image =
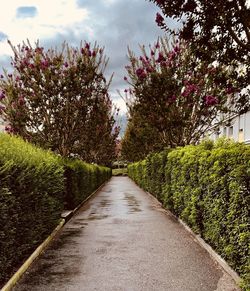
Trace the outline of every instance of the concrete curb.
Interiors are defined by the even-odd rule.
[[[106,181],[92,193],[82,202],[73,210],[63,212],[61,216],[61,220],[59,224],[43,243],[38,246],[37,248],[23,264],[2,288],[1,291],[10,291],[16,284],[21,277],[27,270],[31,265],[48,246],[51,241],[53,240],[56,235],[62,228],[73,216],[88,200],[92,197],[105,185],[107,181]]]
[[[8,291],[12,289],[17,282],[30,266],[34,261],[45,249],[48,245],[53,239],[56,235],[61,229],[65,223],[65,221],[66,220],[62,219],[59,224],[54,230],[42,244],[37,247],[37,248],[31,255],[17,271],[2,288],[1,291]]]
[[[232,278],[238,286],[241,280],[240,276],[231,268],[223,258],[212,249],[212,247],[203,240],[200,235],[195,234],[193,231],[186,223],[176,216],[169,210],[164,208],[161,202],[154,196],[150,193],[146,191],[147,194],[152,198],[161,206],[165,213],[171,216],[179,222],[191,235],[199,245],[207,251],[212,259],[221,266],[221,267],[228,275],[232,277]]]

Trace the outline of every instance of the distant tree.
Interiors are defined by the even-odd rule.
[[[148,123],[159,132],[162,144],[170,147],[181,146],[192,143],[198,142],[202,136],[210,130],[214,130],[219,124],[223,123],[225,115],[234,112],[239,112],[242,106],[239,101],[240,97],[238,93],[237,81],[231,79],[229,69],[220,64],[211,64],[201,60],[195,55],[187,42],[183,41],[169,44],[167,38],[162,38],[147,52],[144,46],[141,47],[142,55],[137,57],[129,50],[130,65],[126,67],[129,76],[125,78],[130,86],[130,92],[132,92],[132,103],[141,116],[144,116]]]
[[[110,82],[107,82],[103,74],[107,61],[102,48],[96,45],[92,49],[89,43],[81,44],[80,48],[70,47],[67,43],[62,44],[62,49],[52,49],[46,50],[37,43],[34,48],[28,42],[15,48],[10,42],[14,55],[12,62],[14,73],[8,74],[5,70],[5,76],[1,76],[0,84],[1,92],[0,97],[2,116],[8,122],[7,131],[20,136],[44,148],[49,148],[63,156],[76,155],[89,162],[107,163],[114,153],[115,141],[118,134],[118,128],[114,129],[115,125],[111,102],[108,92]],[[104,153],[109,152],[108,157],[103,158]]]
[[[122,149],[121,151],[123,159],[132,162],[138,161],[144,159],[149,153],[157,151],[163,150],[163,146],[161,142],[160,134],[159,134],[158,130],[151,126],[151,125],[147,120],[147,116],[141,116],[139,112],[134,107],[129,110],[129,118],[126,130],[124,136],[122,140]]]
[[[241,89],[245,88],[249,85],[250,73],[250,6],[248,0],[211,0],[207,1],[201,0],[148,0],[157,4],[161,9],[165,19],[161,14],[157,13],[156,20],[159,26],[172,34],[178,35],[181,38],[188,41],[196,56],[207,62],[211,63],[215,60],[226,65],[230,65],[233,69],[231,73],[232,77],[238,80]],[[168,26],[166,20],[169,17],[176,20],[182,24],[179,30],[174,30]],[[243,70],[244,73],[239,74],[238,70]],[[242,103],[245,102],[242,98]]]

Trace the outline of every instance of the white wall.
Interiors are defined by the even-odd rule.
[[[233,138],[236,141],[245,142],[243,143],[250,144],[250,111],[248,111],[248,112],[239,116],[234,117],[231,122],[230,126],[221,126],[217,134],[213,133],[211,136],[212,139],[215,140],[221,137],[225,136],[229,138]]]
[[[5,129],[5,125],[4,125],[2,120],[0,117],[0,132],[4,131]]]

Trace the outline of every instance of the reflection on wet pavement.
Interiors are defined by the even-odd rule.
[[[125,199],[127,202],[127,204],[129,208],[128,214],[129,213],[139,212],[142,211],[139,206],[140,206],[139,202],[134,195],[133,195],[129,193],[124,193],[125,195]]]
[[[41,257],[33,264],[13,290],[18,291],[85,291],[166,291],[182,291],[186,290],[193,291],[210,291],[217,290],[217,283],[222,275],[222,271],[214,263],[206,252],[201,248],[197,244],[177,221],[165,213],[158,203],[138,187],[127,177],[113,177],[105,186],[80,209],[64,227],[61,232]],[[238,290],[228,281],[229,287],[221,290],[226,291]]]

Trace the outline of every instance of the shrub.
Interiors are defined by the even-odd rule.
[[[245,287],[250,283],[250,279],[248,274],[250,267],[249,261],[250,253],[249,247],[250,235],[249,219],[250,191],[250,147],[242,144],[226,140],[220,140],[214,144],[210,141],[206,141],[197,146],[192,145],[176,149],[169,152],[164,152],[150,155],[143,161],[128,166],[128,174],[133,179],[142,187],[150,192],[163,202],[163,205],[170,210],[188,224],[195,232],[200,234],[241,276],[244,280]]]
[[[0,282],[1,284],[20,262],[26,258],[31,251],[47,237],[58,223],[63,206],[63,168],[58,157],[48,151],[44,151],[31,145],[19,138],[15,138],[11,136],[1,133],[0,136],[0,234]]]
[[[63,159],[64,166],[65,172],[64,171],[65,177],[65,182],[64,203],[66,209],[73,209],[78,205],[85,199],[95,190],[102,184],[111,177],[112,173],[112,169],[103,166],[91,165],[79,160],[71,159]]]

